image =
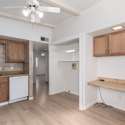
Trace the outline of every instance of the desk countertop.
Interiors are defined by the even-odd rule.
[[[109,79],[111,80],[107,79],[103,79],[105,80],[103,81],[99,79],[98,80],[92,81],[91,80],[88,84],[93,86],[100,87],[101,87],[114,90],[121,91],[125,92],[125,81],[123,80],[118,80],[114,79],[116,80],[112,79],[113,80]]]

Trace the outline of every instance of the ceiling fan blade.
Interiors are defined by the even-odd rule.
[[[60,11],[60,8],[54,7],[45,7],[41,6],[37,9],[39,9],[39,11],[45,12],[56,13],[60,13],[61,9]]]
[[[2,9],[17,9],[24,8],[24,6],[6,6],[4,7],[0,7]]]

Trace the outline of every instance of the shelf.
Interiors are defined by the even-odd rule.
[[[125,81],[123,80],[111,80],[113,81],[109,80],[110,81],[106,80],[103,81],[99,80],[94,80],[96,81],[92,81],[87,84],[98,87],[100,87],[108,89],[112,89],[113,90],[125,92]]]

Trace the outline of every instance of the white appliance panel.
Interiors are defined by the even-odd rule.
[[[19,76],[17,77],[10,77],[9,82],[9,86],[10,84],[9,89],[10,87],[9,94],[9,99],[10,101],[19,100],[22,98],[24,98],[28,96],[28,76]]]

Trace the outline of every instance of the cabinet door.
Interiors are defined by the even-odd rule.
[[[109,39],[109,49],[110,51],[109,50],[110,55],[115,55],[113,56],[121,55],[125,55],[125,31],[123,31],[119,32],[110,34]]]
[[[9,97],[9,84],[8,77],[0,77],[0,102],[8,101]]]
[[[24,62],[25,60],[25,43],[21,42],[17,42],[9,41],[7,42],[6,51],[6,58],[7,62],[13,63]]]
[[[108,36],[98,36],[100,37],[95,37],[94,40],[94,56],[99,57],[100,56],[104,56],[108,55]]]

